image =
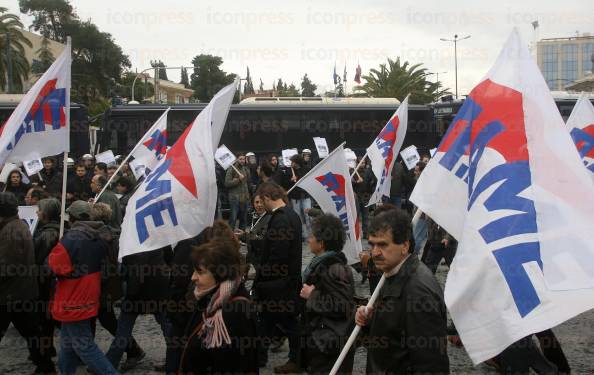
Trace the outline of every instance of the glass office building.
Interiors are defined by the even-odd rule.
[[[564,38],[543,39],[537,43],[537,58],[538,64],[548,85],[551,90],[565,90],[566,86],[570,86],[574,82],[591,75],[594,69],[594,36],[585,35],[584,36]]]

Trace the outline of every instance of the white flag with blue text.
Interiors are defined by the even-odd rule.
[[[543,77],[518,34],[515,30],[506,43],[494,66],[465,100],[431,160],[420,177],[411,196],[411,201],[457,239],[460,243],[445,286],[445,300],[464,345],[474,363],[492,358],[514,342],[526,336],[555,326],[594,307],[594,189],[590,178],[570,137]]]
[[[218,95],[213,98],[207,107],[202,110],[193,123],[189,125],[181,136],[141,184],[129,201],[124,219],[120,241],[119,260],[128,255],[157,249],[197,235],[213,223],[217,199],[217,192],[213,144],[218,144],[223,130],[217,127],[225,127],[225,121],[233,96],[227,94],[236,90],[236,82],[220,90],[226,95]]]
[[[402,146],[407,131],[408,109],[408,103],[409,95],[401,104],[396,112],[384,127],[371,145],[367,149],[367,154],[371,162],[372,170],[377,179],[376,187],[374,192],[371,196],[367,205],[368,206],[382,202],[382,196],[390,197],[390,194],[392,169]]]
[[[342,220],[347,236],[343,251],[350,265],[359,261],[359,254],[362,250],[359,221],[356,209],[355,199],[344,150],[343,144],[337,148],[324,159],[322,160],[294,185],[304,190],[318,203],[324,213],[334,215]]]
[[[17,163],[54,155],[69,151],[70,141],[70,98],[71,76],[71,46],[69,41],[62,53],[38,80],[22,99],[6,122],[0,128],[0,165],[9,162]]]
[[[576,103],[566,124],[568,129],[582,160],[584,165],[588,170],[594,182],[594,107],[586,94],[582,94]]]

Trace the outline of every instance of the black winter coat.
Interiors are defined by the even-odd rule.
[[[443,296],[443,291],[432,273],[416,256],[411,255],[406,260],[397,274],[386,279],[384,286],[381,291],[370,324],[366,327],[368,343],[367,374],[449,374],[449,361],[447,351],[447,314]]]
[[[144,314],[155,313],[164,311],[170,294],[169,289],[169,284],[170,270],[164,259],[164,252],[167,247],[155,250],[126,256],[122,260],[122,276],[124,283],[124,297],[121,307],[122,311]]]
[[[308,338],[307,345],[315,345],[315,349],[326,354],[338,354],[346,341],[354,325],[354,312],[355,308],[354,297],[355,291],[352,273],[346,262],[346,256],[342,253],[324,259],[313,269],[304,283],[316,286],[309,298],[305,303],[305,310],[302,316],[302,325],[305,334]]]
[[[233,375],[246,374],[244,375],[258,374],[258,339],[256,331],[256,316],[254,306],[249,300],[249,294],[242,284],[229,302],[223,306],[223,318],[231,340],[231,344],[211,349],[205,347],[200,338],[196,334],[202,322],[202,315],[215,291],[204,297],[196,303],[196,310],[186,332],[188,338],[180,364],[179,375],[220,375],[224,374]]]
[[[35,257],[32,238],[29,228],[25,223],[16,216],[9,218],[0,218],[0,305],[8,305],[18,301],[28,301],[37,298],[38,294],[38,285],[35,275],[37,268],[35,261]]]
[[[49,300],[53,277],[46,261],[51,251],[58,242],[59,236],[60,224],[56,222],[50,222],[37,227],[33,236],[34,249],[35,253],[35,264],[40,268],[39,280],[38,278],[40,298],[43,300]]]
[[[270,219],[264,237],[261,258],[254,283],[254,287],[258,299],[262,301],[275,301],[280,303],[287,301],[298,302],[300,289],[302,285],[301,278],[302,248],[302,227],[300,219],[290,207],[286,206],[279,208],[270,214]]]

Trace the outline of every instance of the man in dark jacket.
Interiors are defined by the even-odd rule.
[[[57,197],[61,197],[62,184],[63,180],[62,173],[58,170],[56,160],[54,157],[46,157],[42,159],[44,168],[38,174],[31,177],[31,181],[44,189],[49,195]]]
[[[356,314],[356,324],[365,327],[368,339],[367,374],[449,374],[449,361],[447,353],[447,314],[441,287],[429,269],[413,255],[414,244],[410,216],[400,209],[394,209],[375,216],[370,223],[368,239],[375,265],[387,278],[374,308],[368,311],[365,306],[360,307]]]
[[[105,262],[108,252],[108,243],[111,239],[111,233],[102,222],[91,221],[91,204],[83,201],[75,201],[67,210],[71,227],[61,240],[52,250],[48,259],[49,266],[58,279],[54,297],[50,307],[54,319],[61,322],[59,364],[60,371],[64,374],[74,374],[81,360],[92,370],[97,374],[118,374],[95,343],[92,331],[92,321],[98,314],[101,289],[101,270]]]
[[[301,286],[302,234],[300,219],[292,209],[285,205],[286,193],[281,187],[271,181],[261,185],[256,193],[263,201],[265,209],[271,216],[265,233],[260,262],[254,283],[254,289],[259,303],[262,307],[263,335],[274,339],[275,326],[280,326],[289,340],[289,360],[285,365],[275,368],[275,373],[292,373],[300,371],[299,364],[298,312],[299,293]]]
[[[88,199],[92,197],[92,193],[90,185],[90,179],[87,175],[86,167],[82,164],[78,164],[75,168],[75,175],[71,176],[68,180],[67,189],[68,198],[71,200],[79,200],[88,201]]]
[[[36,367],[35,373],[49,373],[55,371],[46,343],[40,340],[42,336],[41,324],[38,313],[24,307],[37,298],[38,286],[35,278],[36,272],[35,257],[32,238],[28,226],[18,218],[17,198],[11,193],[2,192],[0,196],[0,254],[0,341],[11,323],[26,340],[31,358]]]

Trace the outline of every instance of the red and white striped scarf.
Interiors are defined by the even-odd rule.
[[[206,310],[203,314],[203,322],[198,334],[205,346],[210,349],[220,347],[224,344],[231,345],[231,340],[227,328],[223,319],[222,308],[233,296],[238,289],[241,283],[241,278],[224,281],[218,285],[218,289],[209,302]],[[198,300],[199,299],[210,293],[216,286],[212,288],[195,294]]]

